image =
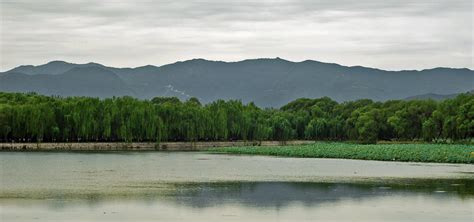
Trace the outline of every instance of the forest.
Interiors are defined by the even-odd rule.
[[[150,100],[141,100],[130,97],[117,97],[104,99],[84,97],[70,97],[44,96],[33,93],[0,93],[0,142],[90,142],[103,141],[112,142],[116,141],[131,142],[190,141],[268,140],[281,140],[356,141],[362,143],[374,143],[380,140],[394,140],[405,141],[422,140],[430,142],[448,141],[471,141],[474,136],[474,95],[468,93],[459,95],[455,98],[441,101],[425,100],[410,101],[394,100],[383,102],[376,102],[366,99],[339,103],[327,97],[315,99],[300,98],[278,109],[272,108],[259,108],[253,103],[245,104],[237,100],[218,100],[208,104],[202,104],[195,98],[184,101],[171,97],[157,97]]]

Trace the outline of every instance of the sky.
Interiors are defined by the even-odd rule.
[[[280,57],[292,61],[315,60],[353,66],[359,65],[390,70],[419,69],[438,67],[474,68],[473,0],[360,0],[356,1],[342,0],[265,0],[259,1],[227,0],[82,0],[0,0],[0,71],[5,71],[17,66],[26,64],[39,65],[54,60],[61,60],[76,63],[95,62],[114,67],[134,67],[146,65],[162,65],[195,58],[224,61],[238,61],[246,59]]]

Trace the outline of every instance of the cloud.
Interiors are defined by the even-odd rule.
[[[232,61],[250,58],[267,57],[280,57],[296,61],[312,59],[351,65],[362,65],[388,69],[419,69],[440,66],[473,68],[473,3],[469,0],[437,1],[362,0],[358,1],[338,0],[310,0],[239,1],[209,0],[194,1],[164,0],[160,1],[142,0],[104,0],[100,1],[90,0],[83,1],[73,0],[0,0],[1,21],[0,26],[0,70],[6,70],[22,64],[40,64],[52,60],[66,60],[72,62],[98,62],[113,66],[138,66],[148,64],[158,65],[186,59],[197,58]]]

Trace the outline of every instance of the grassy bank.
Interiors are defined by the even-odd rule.
[[[292,146],[262,147],[229,147],[213,148],[206,150],[210,152],[236,154],[263,155],[290,157],[317,158],[330,158],[353,159],[371,160],[392,161],[426,162],[449,163],[474,163],[474,146],[470,145],[446,144],[385,144],[367,145],[343,143],[314,143],[316,144]]]

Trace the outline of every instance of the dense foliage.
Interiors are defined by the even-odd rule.
[[[309,145],[295,146],[269,147],[237,147],[215,148],[208,149],[212,152],[228,153],[237,154],[264,155],[292,157],[325,158],[359,159],[370,160],[393,161],[428,162],[453,163],[474,163],[474,158],[471,157],[471,152],[474,152],[474,147],[469,145],[451,144],[385,144],[369,145],[338,143],[317,143]]]
[[[234,100],[227,101],[219,100],[203,106],[195,97],[184,102],[174,98],[166,98],[158,97],[151,100],[140,100],[129,97],[103,99],[83,97],[70,97],[66,98],[42,96],[35,94],[9,93],[0,93],[0,141],[37,141],[175,141],[213,141],[236,140],[285,140],[300,139],[323,140],[355,140],[367,143],[372,143],[378,140],[408,140],[423,139],[428,141],[437,140],[460,140],[474,138],[474,94],[463,94],[454,99],[437,102],[431,100],[421,101],[399,101],[376,102],[366,100],[338,103],[326,97],[317,99],[298,99],[278,109],[262,109],[251,103],[247,104]]]

